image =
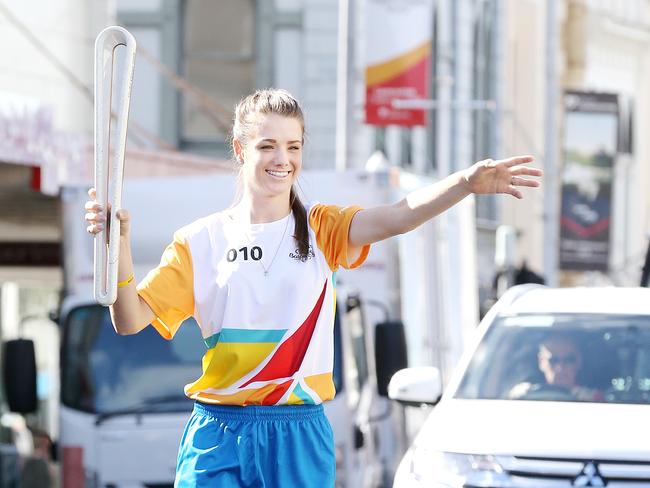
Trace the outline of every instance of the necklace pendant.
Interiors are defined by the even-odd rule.
[[[268,271],[266,270],[264,270],[264,276],[266,277],[268,275]]]

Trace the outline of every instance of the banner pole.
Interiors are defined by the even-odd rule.
[[[546,98],[544,160],[545,183],[544,188],[544,275],[546,282],[549,286],[557,286],[558,282],[559,226],[559,181],[557,167],[557,99],[558,83],[556,71],[557,53],[557,33],[556,0],[547,0],[546,5]]]

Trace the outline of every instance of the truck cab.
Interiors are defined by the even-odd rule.
[[[178,446],[185,425],[192,409],[192,402],[183,395],[183,386],[198,377],[204,348],[199,329],[193,319],[187,319],[172,341],[164,340],[151,326],[132,336],[119,336],[114,332],[107,309],[89,300],[70,298],[64,302],[60,317],[62,337],[61,358],[61,399],[59,448],[64,486],[76,487],[123,486],[141,486],[172,487]],[[374,359],[375,346],[371,341],[371,331],[364,321],[363,302],[353,291],[343,288],[339,291],[334,333],[335,354],[334,377],[337,395],[324,406],[335,435],[337,462],[337,486],[380,487],[390,478],[389,463],[381,454],[379,444],[394,445],[391,416],[373,418],[373,409],[380,403]]]
[[[183,395],[183,386],[199,376],[204,345],[194,319],[187,319],[172,341],[164,340],[151,326],[132,336],[120,336],[114,332],[108,309],[97,304],[88,295],[67,295],[62,303],[58,318],[61,339],[60,360],[60,391],[57,447],[62,486],[76,488],[141,486],[172,487],[179,441],[192,408],[192,402]],[[371,324],[366,317],[366,304],[353,286],[339,285],[337,289],[337,310],[334,327],[334,380],[337,392],[335,398],[324,405],[334,431],[337,467],[336,487],[386,487],[398,456],[395,423],[386,394],[386,381],[394,371],[406,365],[404,333],[398,322]],[[21,388],[7,388],[9,406],[31,405],[17,408],[24,414],[34,410],[36,394],[36,366],[32,341],[21,340],[19,345],[20,354],[11,354],[3,365],[5,371],[30,371],[34,373],[29,389],[17,379],[11,383]],[[376,362],[376,355],[387,350],[400,352],[392,355],[398,360]],[[11,455],[18,465],[14,448],[8,447],[1,452],[6,466]],[[17,467],[12,476],[18,476]]]
[[[87,488],[103,486],[173,486],[178,444],[185,424],[192,408],[192,402],[183,395],[183,386],[200,375],[202,343],[198,327],[189,318],[172,341],[165,341],[151,326],[133,336],[121,336],[115,333],[107,308],[87,300],[70,298],[64,302],[60,318],[62,336],[61,351],[61,392],[59,448],[64,486],[83,486]]]

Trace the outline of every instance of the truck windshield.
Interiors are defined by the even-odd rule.
[[[201,358],[206,349],[198,327],[193,319],[186,319],[172,341],[165,340],[150,326],[137,334],[129,336],[120,336],[116,334],[111,323],[108,309],[97,305],[79,307],[72,310],[63,326],[62,361],[62,404],[81,411],[104,414],[134,409],[140,412],[150,411],[182,411],[191,409],[192,403],[184,397],[183,386],[197,379],[201,373]]]
[[[505,317],[493,324],[476,351],[456,393],[455,398],[554,401],[580,401],[604,403],[650,404],[650,317],[593,314],[583,315],[530,315]]]

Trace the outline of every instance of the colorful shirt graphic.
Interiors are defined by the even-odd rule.
[[[276,222],[242,226],[223,211],[199,220],[177,231],[162,257],[160,265],[149,273],[138,286],[139,293],[157,316],[152,324],[163,337],[171,339],[182,322],[193,315],[200,327],[207,350],[203,358],[201,377],[185,387],[186,395],[201,402],[241,405],[317,404],[333,398],[333,327],[335,304],[335,273],[339,266],[353,268],[362,264],[370,249],[366,245],[355,263],[348,263],[348,233],[350,224],[359,207],[340,207],[315,204],[309,211],[310,252],[307,258],[300,259],[294,238],[294,220],[292,214]]]

